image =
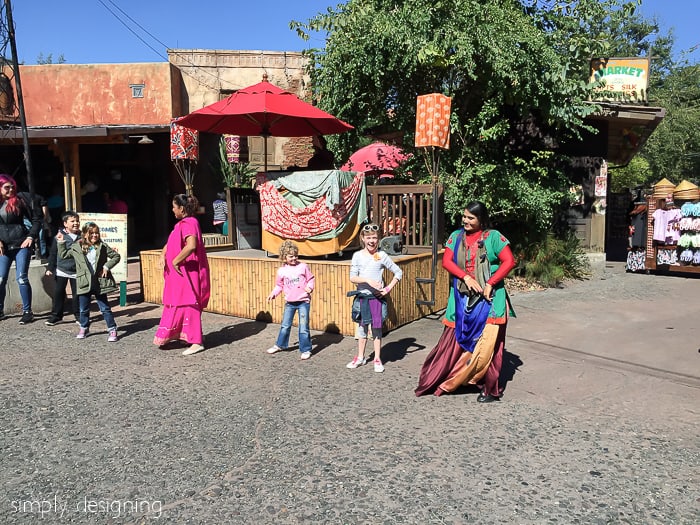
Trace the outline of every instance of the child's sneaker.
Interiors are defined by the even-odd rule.
[[[273,354],[282,350],[281,348],[276,345],[273,345],[273,346],[267,349],[266,352],[266,353],[271,354]]]
[[[303,360],[308,360],[311,356],[311,352],[309,351],[305,352],[302,352],[300,356],[300,359]]]
[[[53,314],[45,321],[45,325],[52,326],[56,325],[62,321],[62,319]]]
[[[367,359],[363,358],[359,358],[358,356],[354,357],[352,361],[346,365],[346,368],[350,369],[354,369],[365,364]]]
[[[83,339],[87,337],[89,330],[90,329],[86,328],[81,327],[78,334],[76,335],[76,339]]]
[[[385,369],[381,361],[379,360],[375,360],[373,361],[374,367],[374,372],[380,373],[384,372]]]
[[[118,339],[117,330],[115,329],[109,331],[108,342],[116,342]]]

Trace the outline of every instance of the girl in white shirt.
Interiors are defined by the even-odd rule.
[[[345,366],[350,369],[354,369],[366,363],[365,352],[370,324],[374,340],[374,371],[380,373],[385,370],[381,360],[381,345],[384,299],[402,277],[402,271],[384,251],[378,251],[380,234],[378,224],[368,224],[362,227],[360,235],[360,242],[363,249],[354,253],[352,258],[350,272],[350,281],[355,284],[359,294],[355,299],[359,301],[367,301],[366,308],[361,309],[365,312],[369,311],[371,315],[369,319],[364,315],[360,316],[356,333],[358,341],[358,352],[352,361]],[[383,279],[384,268],[393,273],[393,278],[389,284],[385,286]]]

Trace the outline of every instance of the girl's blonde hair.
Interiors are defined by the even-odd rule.
[[[289,240],[285,240],[281,245],[279,251],[279,257],[281,262],[285,263],[287,255],[298,255],[299,251],[298,246],[293,242]]]
[[[82,227],[82,234],[81,245],[83,253],[87,253],[93,245],[91,241],[90,234],[93,233],[100,233],[99,227],[96,223],[92,222],[86,222]],[[101,238],[94,244],[96,245],[100,244]]]

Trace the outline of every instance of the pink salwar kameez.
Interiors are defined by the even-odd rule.
[[[160,346],[172,341],[180,340],[192,344],[203,344],[201,313],[208,303],[210,295],[210,282],[208,261],[198,221],[193,217],[185,217],[176,224],[168,239],[165,256],[163,303],[164,308],[161,320],[153,342]],[[172,263],[174,259],[184,247],[188,236],[194,236],[198,242],[194,252],[189,255],[180,266],[180,274],[176,271]]]

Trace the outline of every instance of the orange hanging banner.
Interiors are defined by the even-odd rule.
[[[449,141],[450,135],[449,131],[451,102],[451,98],[438,93],[423,95],[417,97],[416,127],[415,134],[415,147],[426,147],[433,146],[445,149],[449,149]]]

